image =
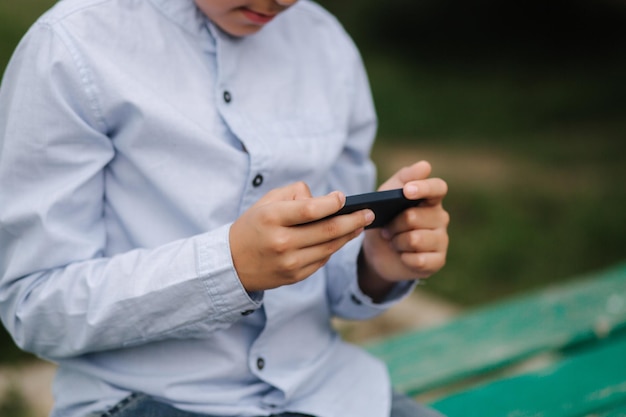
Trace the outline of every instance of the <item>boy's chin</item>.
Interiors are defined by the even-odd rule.
[[[243,37],[255,34],[262,30],[264,26],[256,25],[220,25],[216,25],[224,32],[234,37]]]

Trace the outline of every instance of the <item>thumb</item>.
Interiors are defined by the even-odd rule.
[[[271,202],[284,201],[298,200],[312,198],[311,192],[307,184],[301,181],[278,188],[274,189],[269,192],[260,199],[257,204],[266,204]]]
[[[429,177],[432,171],[431,165],[426,161],[420,161],[410,166],[401,168],[379,187],[379,191],[401,188],[408,183],[412,181],[425,179]]]

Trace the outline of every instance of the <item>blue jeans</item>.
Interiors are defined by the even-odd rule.
[[[87,417],[218,417],[216,416],[208,416],[184,411],[176,409],[164,403],[159,402],[143,394],[132,394],[104,413],[99,413],[91,414]],[[409,397],[395,391],[392,398],[392,408],[390,417],[443,417],[442,415],[431,409],[421,406]],[[282,413],[274,417],[315,417],[296,413]],[[341,416],[344,417],[359,417],[357,416]]]

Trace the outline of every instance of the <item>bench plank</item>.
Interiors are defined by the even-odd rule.
[[[369,351],[387,363],[395,388],[413,395],[468,377],[472,377],[532,356],[542,352],[554,351],[590,340],[604,337],[626,327],[626,262],[612,268],[585,276],[563,285],[555,286],[488,306],[468,313],[443,325],[394,337],[366,346]]]
[[[626,406],[626,335],[603,343],[565,358],[557,364],[542,370],[498,381],[482,386],[433,402],[431,406],[450,417],[460,416],[467,417],[527,417],[534,416],[567,417],[597,415],[605,410],[603,415],[626,415],[618,413]]]

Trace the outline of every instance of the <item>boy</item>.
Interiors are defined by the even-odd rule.
[[[17,49],[4,77],[0,98],[0,315],[19,346],[58,364],[53,417],[116,416],[248,416],[287,415],[382,417],[432,414],[404,397],[392,394],[385,367],[362,350],[344,343],[330,327],[331,316],[367,320],[410,293],[417,280],[435,273],[445,262],[448,217],[441,203],[447,191],[445,182],[430,177],[430,167],[425,161],[403,169],[386,181],[380,189],[403,188],[408,199],[426,198],[425,205],[405,211],[383,230],[363,230],[374,218],[369,210],[315,222],[340,209],[347,195],[372,190],[376,173],[368,156],[377,124],[365,74],[358,52],[338,23],[317,5],[302,0],[62,0],[33,26]]]

